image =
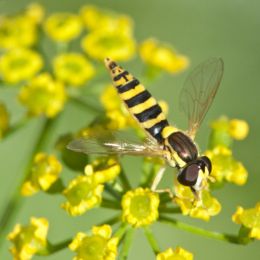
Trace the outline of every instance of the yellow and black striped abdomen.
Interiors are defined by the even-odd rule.
[[[105,62],[106,66],[110,72],[114,85],[117,90],[119,95],[126,105],[131,114],[132,114],[143,128],[153,137],[160,143],[162,143],[164,139],[162,135],[162,132],[165,127],[169,125],[167,120],[161,108],[156,101],[140,82],[129,73],[125,70],[120,67],[113,61],[106,59]]]

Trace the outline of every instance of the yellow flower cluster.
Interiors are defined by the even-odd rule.
[[[0,58],[0,73],[5,81],[12,84],[18,83],[21,81],[31,79],[38,72],[39,72],[43,65],[43,61],[41,57],[37,52],[27,49],[20,48],[16,48],[10,50],[2,55]]]
[[[25,15],[31,19],[31,21],[37,24],[40,24],[43,20],[45,14],[45,10],[44,10],[43,6],[38,3],[32,3],[28,5],[25,10]]]
[[[116,178],[120,172],[121,169],[120,166],[116,160],[112,158],[96,159],[92,164],[88,164],[85,168],[85,175],[79,176],[72,180],[68,186],[63,193],[67,200],[62,206],[70,215],[75,216],[81,215],[90,209],[94,207],[99,205],[102,199],[102,194],[104,186],[103,183],[108,182]]]
[[[111,157],[103,157],[105,158],[100,158],[93,161],[92,164],[88,164],[85,168],[85,172],[86,176],[94,174],[95,178],[98,183],[104,183],[113,180],[120,174],[121,168],[118,162],[118,161]]]
[[[49,225],[47,219],[43,218],[36,218],[32,217],[29,225],[25,226],[18,224],[15,226],[13,231],[8,235],[8,239],[13,243],[13,247],[9,248],[15,260],[30,260],[34,254],[46,248],[47,243],[46,239]]]
[[[231,144],[233,139],[238,140],[242,140],[246,138],[248,134],[249,130],[249,127],[246,121],[237,119],[231,119],[231,120],[224,116],[223,116],[218,119],[212,122],[211,125],[212,130],[210,140],[210,147],[213,148],[216,146],[220,145],[224,145],[225,146],[230,147]]]
[[[180,247],[176,247],[176,249],[174,250],[171,248],[168,249],[163,252],[159,253],[156,258],[156,260],[193,260],[193,254],[188,251]]]
[[[69,13],[56,13],[48,17],[44,24],[44,26],[45,30],[49,37],[58,42],[68,42],[72,40],[80,35],[82,28],[81,18],[76,15]]]
[[[64,105],[67,98],[66,93],[64,87],[62,83],[53,79],[48,73],[43,73],[30,80],[28,84],[21,89],[19,96],[21,103],[27,107],[29,114],[34,115],[40,115],[42,114],[48,117],[54,117],[62,110]]]
[[[133,57],[135,50],[135,43],[132,37],[122,34],[117,31],[104,32],[102,31],[95,31],[85,36],[82,42],[82,46],[84,50],[88,55],[94,59],[100,60],[104,60],[106,57],[110,57],[115,60],[120,61],[124,60],[128,60]]]
[[[117,30],[124,34],[132,34],[133,28],[133,23],[132,19],[128,16],[124,15],[120,15],[107,11],[102,10],[97,8],[97,7],[89,5],[85,6],[83,6],[80,11],[83,21],[87,29],[91,31],[104,30],[109,31],[113,31]]]
[[[9,114],[6,107],[3,103],[0,102],[0,139],[1,139],[8,129],[9,127]]]
[[[123,103],[118,96],[116,89],[112,85],[108,85],[104,90],[100,97],[101,102],[104,107],[106,112],[106,117],[110,120],[107,124],[107,128],[112,130],[123,129],[129,126],[136,124],[129,112],[127,110]]]
[[[243,207],[238,207],[236,212],[233,214],[232,219],[234,223],[240,224],[244,227],[248,229],[248,237],[251,238],[260,240],[260,203],[257,203],[255,207],[254,208],[246,209],[241,208]]]
[[[92,6],[86,6],[81,9],[81,14],[84,22],[86,26],[91,32],[85,36],[82,41],[82,46],[85,52],[91,57],[95,59],[102,60],[107,57],[120,61],[123,60],[128,60],[133,57],[135,50],[135,43],[134,39],[132,35],[133,30],[133,26],[132,22],[130,18],[126,16],[118,16],[112,13],[104,12]]]
[[[0,19],[0,48],[11,49],[11,48],[24,47],[29,47],[33,46],[36,42],[37,38],[37,29],[36,24],[31,22],[31,18],[29,16],[25,15],[18,15],[20,16],[2,17]]]
[[[117,255],[118,238],[112,236],[112,228],[108,225],[104,225],[102,226],[94,226],[92,229],[92,234],[88,235],[81,232],[78,233],[69,246],[71,250],[76,252],[78,254],[72,259],[75,260],[115,260]]]
[[[174,187],[176,196],[175,201],[180,207],[184,215],[189,215],[190,217],[197,218],[201,219],[205,221],[209,221],[211,217],[217,215],[221,210],[221,205],[216,198],[212,197],[209,192],[210,191],[204,190],[202,190],[200,196],[200,200],[197,200],[189,187],[181,185],[180,183],[176,181]]]
[[[234,159],[232,152],[230,149],[224,146],[217,146],[211,150],[205,151],[205,155],[209,157],[212,163],[212,169],[211,176],[215,178],[216,181],[220,183],[224,180],[231,182],[237,185],[243,185],[247,182],[248,173],[242,163]]]
[[[144,62],[151,66],[155,67],[162,70],[166,71],[170,73],[177,73],[182,71],[187,68],[188,64],[189,66],[189,61],[187,57],[179,54],[175,52],[172,48],[165,44],[163,44],[154,39],[146,39],[140,46],[140,55]]]
[[[158,207],[160,202],[158,194],[153,192],[149,189],[137,188],[138,189],[128,191],[123,197],[121,202],[122,206],[122,217],[123,221],[128,223],[134,227],[140,227],[144,226],[149,225],[155,221],[158,217]]]
[[[92,78],[95,72],[95,70],[93,66],[82,54],[78,53],[68,53],[66,54],[62,54],[56,57],[55,58],[53,62],[54,68],[54,72],[57,78],[58,79],[68,85],[74,87],[80,86],[82,85]]]
[[[35,156],[30,176],[29,177],[24,183],[21,190],[22,195],[26,196],[30,196],[41,190],[45,191],[49,189],[51,185],[55,183],[59,177],[62,169],[62,166],[55,156],[51,155],[48,155],[44,153],[39,153],[35,155]]]
[[[66,202],[62,204],[62,208],[63,208],[72,216],[77,216],[81,215],[90,209],[100,204],[102,198],[102,194],[104,186],[96,182],[96,181],[93,175],[89,175],[87,176],[79,176],[74,179],[70,182],[68,186],[63,192],[63,193],[67,200]]]

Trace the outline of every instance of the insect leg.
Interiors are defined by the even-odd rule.
[[[162,166],[156,175],[154,180],[153,181],[151,188],[151,190],[155,192],[157,187],[159,184],[162,178],[166,168],[164,165],[163,168]]]

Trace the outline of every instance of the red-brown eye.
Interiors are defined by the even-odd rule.
[[[177,178],[179,182],[183,185],[187,186],[191,186],[195,185],[198,177],[199,169],[200,171],[200,166],[195,163],[194,163],[185,167],[179,174]]]

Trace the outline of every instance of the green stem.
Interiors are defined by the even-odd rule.
[[[127,223],[121,223],[120,227],[119,227],[113,235],[113,237],[118,237],[119,240],[121,240],[125,233],[128,227],[129,227]]]
[[[132,228],[129,228],[126,232],[126,233],[124,237],[122,248],[118,259],[121,260],[126,260],[128,256],[129,252],[132,242],[134,235],[135,229],[131,227]]]
[[[243,241],[238,237],[234,235],[227,234],[211,231],[205,230],[201,228],[190,225],[165,216],[160,215],[159,220],[160,222],[168,224],[181,230],[187,231],[192,233],[200,235],[206,237],[231,243],[238,244],[243,244]]]
[[[20,182],[13,193],[10,197],[2,213],[1,212],[0,223],[0,246],[1,246],[6,235],[6,231],[9,231],[9,228],[22,205],[24,199],[20,194],[21,187],[24,182],[27,178],[30,173],[31,168],[35,154],[42,149],[50,132],[50,128],[51,128],[56,119],[44,119],[44,122],[36,142],[30,154],[29,159],[24,171],[23,176]]]
[[[93,112],[98,113],[104,113],[104,110],[101,108],[95,105],[89,103],[85,101],[81,98],[74,95],[70,95],[70,102],[71,102],[85,109],[90,110]]]
[[[159,208],[159,212],[162,213],[172,213],[176,214],[181,213],[181,209],[178,207],[176,207],[172,208],[174,207],[168,208],[169,207],[160,206]]]
[[[149,227],[145,227],[144,229],[146,237],[149,243],[152,248],[155,255],[156,255],[161,251],[157,242],[150,228]]]
[[[117,210],[121,210],[121,206],[119,202],[117,201],[115,201],[103,198],[100,206],[104,208],[114,209]]]
[[[125,191],[127,190],[131,190],[132,188],[128,179],[125,173],[125,172],[121,166],[121,173],[120,171],[119,177],[123,186],[123,187]]]
[[[112,188],[111,185],[110,185],[106,183],[105,184],[105,191],[115,198],[115,199],[120,201],[122,196],[119,192]]]
[[[53,244],[49,243],[47,247],[47,248],[41,251],[37,252],[37,255],[45,256],[53,254],[68,247],[68,246],[72,241],[74,239],[70,238],[65,240],[64,240],[56,244]],[[102,223],[97,224],[97,226],[101,226],[105,224],[109,225],[113,225],[117,223],[120,219],[120,217],[119,215],[115,215],[117,216],[111,218],[107,220],[102,222]]]

